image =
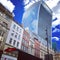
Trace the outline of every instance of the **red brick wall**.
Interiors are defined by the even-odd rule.
[[[30,36],[28,32],[24,30],[23,34],[23,38],[22,45],[23,46],[28,49],[29,47],[29,42]]]
[[[40,42],[35,38],[34,37],[35,45],[34,43],[35,52],[35,56],[40,58]]]

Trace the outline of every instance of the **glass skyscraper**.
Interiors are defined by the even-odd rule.
[[[24,27],[29,29],[31,31],[37,34],[45,40],[46,40],[47,35],[46,34],[46,29],[48,34],[48,38],[49,42],[48,40],[50,46],[51,44],[51,31],[52,17],[52,12],[48,6],[42,1],[43,2],[39,1],[41,2],[37,2],[35,3],[27,9],[23,15],[22,24],[23,22]]]

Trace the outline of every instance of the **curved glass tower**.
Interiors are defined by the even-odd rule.
[[[29,30],[37,34],[45,40],[46,40],[47,34],[46,36],[46,31],[47,29],[48,38],[49,42],[48,40],[49,45],[51,45],[51,34],[52,36],[51,31],[52,17],[52,12],[48,6],[43,2],[39,1],[41,2],[37,2],[33,4],[33,5],[28,8],[30,9],[27,9],[23,15],[23,17],[22,22],[25,28],[29,28]]]
[[[38,17],[40,5],[40,2],[36,2],[38,3],[34,3],[30,8],[29,6],[29,10],[28,8],[23,15],[23,17],[22,22],[25,28],[27,28],[28,27],[30,31],[31,31],[37,34],[38,32]]]

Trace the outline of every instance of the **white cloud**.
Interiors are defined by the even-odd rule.
[[[60,23],[60,14],[56,14],[55,16],[57,17],[57,20],[52,22],[52,27],[55,28],[55,26],[59,25]]]
[[[60,32],[60,29],[56,28],[53,30],[53,33],[58,32]]]
[[[0,3],[4,5],[10,12],[14,12],[13,11],[15,7],[11,1],[9,0],[0,0]]]
[[[25,5],[29,3],[29,0],[24,0],[24,3]]]
[[[52,37],[52,41],[53,40],[59,41],[59,38],[57,37]]]
[[[24,0],[24,4],[27,5],[29,3],[37,2],[41,0]]]
[[[41,1],[39,0],[24,0],[25,8],[24,6],[25,10],[26,10],[32,5],[36,2]]]
[[[60,19],[60,13],[58,13],[57,15],[56,13],[57,18]]]
[[[55,26],[59,25],[60,24],[60,20],[55,20],[57,21],[52,22],[52,27],[55,28]]]
[[[44,1],[46,2],[46,3],[51,9],[55,7],[60,0],[43,0]],[[24,0],[24,2],[25,4],[29,3],[27,6],[25,6],[25,10],[29,8],[30,6],[36,2],[41,1],[42,1],[42,0],[30,0],[30,3],[29,1],[29,0]]]
[[[54,20],[56,18],[56,14],[53,12],[52,20]]]
[[[52,19],[56,18],[56,16],[59,20],[60,18],[60,14],[60,10],[57,10],[59,13],[56,13],[56,15],[53,11],[53,18]]]
[[[12,12],[13,18],[15,16],[14,12],[13,14]]]
[[[33,5],[34,2],[35,1],[31,2],[23,8],[25,8],[26,11],[31,5]]]
[[[51,9],[56,6],[59,1],[60,0],[49,0],[44,2],[46,2],[46,3]]]

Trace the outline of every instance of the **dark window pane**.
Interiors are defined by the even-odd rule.
[[[11,45],[12,41],[12,38],[10,38],[9,42]]]
[[[19,42],[17,42],[17,48],[19,46]]]
[[[15,45],[16,41],[17,40],[14,40],[13,45]]]

